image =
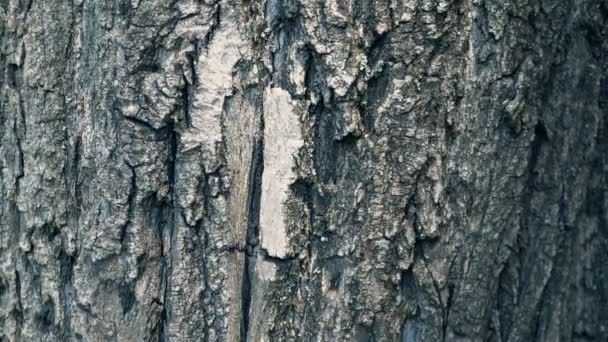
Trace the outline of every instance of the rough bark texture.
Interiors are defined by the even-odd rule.
[[[608,337],[608,1],[599,0],[173,0],[0,0],[0,341],[607,341]]]

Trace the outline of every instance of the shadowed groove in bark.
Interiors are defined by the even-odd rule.
[[[198,41],[194,40],[192,43],[194,51],[187,54],[187,64],[182,66],[182,74],[183,86],[181,90],[182,101],[182,105],[184,113],[184,119],[186,128],[190,128],[192,124],[191,111],[192,97],[198,84],[198,78],[196,72],[195,62],[198,58],[199,50]],[[190,75],[190,80],[187,76],[188,72]]]
[[[10,315],[16,320],[17,326],[17,336],[16,334],[17,339],[20,339],[21,332],[21,328],[23,324],[24,318],[23,311],[23,307],[21,299],[22,292],[21,289],[21,278],[18,270],[15,270],[15,294],[17,298],[17,306],[11,310]]]
[[[63,330],[61,334],[65,339],[69,339],[72,333],[71,328],[71,307],[73,304],[73,289],[72,282],[74,265],[77,259],[77,255],[73,256],[69,255],[62,249],[59,256],[60,266],[60,276],[63,286],[62,294],[63,308]]]
[[[249,330],[249,320],[252,291],[252,278],[255,267],[255,257],[259,251],[258,244],[260,205],[261,192],[263,168],[263,157],[264,147],[263,136],[262,134],[253,147],[249,179],[248,183],[250,188],[248,196],[249,210],[249,216],[247,224],[246,240],[244,252],[244,256],[245,260],[244,264],[241,300],[241,320],[241,342],[247,341]],[[261,115],[259,132],[264,132],[264,124],[263,117]]]
[[[168,163],[167,174],[167,178],[169,189],[169,197],[170,203],[167,204],[167,209],[170,213],[167,217],[168,221],[161,223],[162,230],[161,241],[168,241],[167,251],[168,255],[165,254],[165,248],[164,243],[161,243],[161,247],[163,263],[162,273],[164,288],[163,298],[162,303],[163,307],[160,315],[159,332],[159,341],[164,342],[170,340],[166,331],[168,322],[171,318],[171,305],[168,294],[172,287],[171,274],[175,258],[176,232],[177,207],[176,204],[176,175],[178,152],[179,134],[174,123],[170,124],[170,134],[167,143]],[[164,238],[166,233],[168,238]],[[162,224],[166,223],[167,227]]]

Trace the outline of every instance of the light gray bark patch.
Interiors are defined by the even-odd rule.
[[[214,32],[213,38],[209,44],[199,56],[194,66],[195,74],[197,78],[197,88],[193,92],[193,97],[189,114],[190,128],[183,134],[182,141],[185,151],[200,146],[213,159],[217,158],[216,145],[222,141],[222,127],[221,116],[224,109],[225,98],[233,94],[233,75],[234,67],[241,57],[240,52],[243,43],[235,23],[226,22]]]
[[[262,188],[260,210],[260,228],[261,246],[271,257],[285,258],[293,254],[288,235],[284,205],[289,195],[289,186],[297,179],[293,169],[295,167],[294,158],[299,148],[303,146],[303,140],[300,125],[300,119],[288,92],[279,88],[267,88],[264,94],[264,169],[262,177]]]

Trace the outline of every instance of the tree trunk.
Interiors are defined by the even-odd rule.
[[[607,341],[608,333],[608,2],[604,0],[539,1],[535,0],[216,0],[0,0],[0,341]]]

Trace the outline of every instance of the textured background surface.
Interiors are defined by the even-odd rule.
[[[608,329],[608,0],[221,0],[213,2],[190,0],[0,0],[0,341],[607,341]]]

